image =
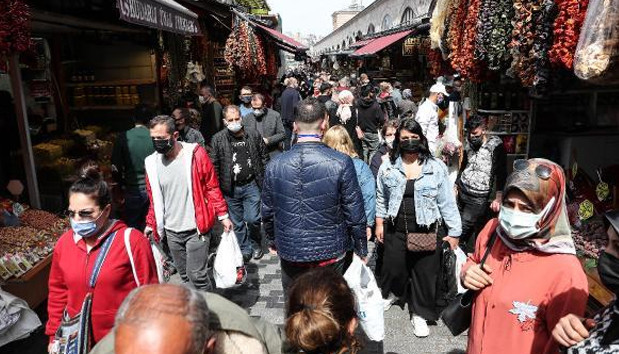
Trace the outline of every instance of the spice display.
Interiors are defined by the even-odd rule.
[[[68,223],[66,220],[62,219],[55,215],[46,211],[34,209],[27,209],[20,217],[21,224],[25,226],[31,227],[38,230],[49,230],[57,232],[61,232],[68,228]]]
[[[588,258],[597,259],[606,246],[608,241],[607,233],[602,220],[600,216],[599,216],[585,223],[578,229],[574,229],[572,233],[577,252],[580,255]]]
[[[584,21],[589,0],[556,0],[558,10],[558,14],[554,24],[554,43],[549,53],[549,59],[553,65],[571,70],[573,67],[574,55],[578,42],[581,28]]]
[[[619,23],[619,0],[591,0],[589,5],[584,23],[581,32],[574,59],[574,69],[575,73],[579,78],[596,83],[611,84],[619,82],[619,28],[616,23]]]

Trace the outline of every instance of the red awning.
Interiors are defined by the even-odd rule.
[[[306,46],[292,38],[287,36],[282,33],[278,31],[256,23],[256,27],[257,27],[264,31],[272,37],[279,44],[282,49],[293,52],[293,53],[304,52],[308,50]]]
[[[375,40],[375,38],[370,39],[362,40],[355,42],[348,47],[352,48],[359,48],[364,46]]]
[[[399,32],[381,37],[376,38],[364,46],[355,51],[351,56],[366,56],[375,54],[396,42],[404,38],[413,32],[413,30],[407,30],[405,31]]]

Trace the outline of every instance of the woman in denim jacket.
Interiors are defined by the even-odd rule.
[[[351,157],[353,161],[358,181],[364,200],[364,206],[367,222],[366,232],[368,240],[372,237],[372,228],[375,222],[376,190],[376,184],[374,176],[369,167],[365,162],[360,159],[357,153],[353,142],[346,128],[341,125],[337,125],[330,128],[325,134],[323,141],[326,145],[335,150],[343,153]]]
[[[437,239],[437,250],[430,252],[411,252],[406,249],[406,233],[432,233],[444,222],[447,227],[447,236],[443,238],[454,250],[458,245],[458,238],[461,233],[461,222],[452,186],[448,178],[447,169],[444,163],[432,157],[428,147],[428,143],[419,124],[413,118],[402,121],[396,133],[394,144],[389,160],[384,162],[379,169],[377,181],[376,235],[379,242],[384,243],[384,251],[381,284],[386,310],[398,299],[405,301],[408,305],[414,332],[417,337],[425,337],[430,334],[426,321],[436,321],[440,315],[436,307],[437,283],[439,278],[441,257],[440,240]]]

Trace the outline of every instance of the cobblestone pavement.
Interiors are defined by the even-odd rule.
[[[284,300],[281,282],[281,272],[278,257],[266,253],[264,258],[258,261],[252,261],[248,266],[248,275],[246,283],[238,288],[215,291],[248,310],[251,316],[259,317],[277,325],[284,325]],[[431,333],[429,337],[421,339],[414,336],[412,326],[409,321],[408,310],[402,310],[399,306],[393,306],[385,315],[386,336],[383,345],[384,353],[412,354],[417,353],[437,353],[464,354],[466,346],[466,336],[453,337],[442,323],[430,327]],[[380,352],[380,350],[367,350],[372,353]],[[174,280],[178,281],[177,275]]]

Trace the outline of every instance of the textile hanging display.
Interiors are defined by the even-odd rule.
[[[233,30],[227,40],[224,56],[228,64],[238,70],[245,79],[258,79],[259,77],[267,74],[267,66],[265,56],[264,42],[256,33],[247,21],[237,20]]]
[[[18,53],[26,51],[31,46],[30,25],[30,11],[28,6],[21,0],[0,0],[0,9],[2,9],[2,14],[0,17],[0,56],[5,56],[11,53]]]
[[[556,67],[560,67],[571,70],[573,67],[574,56],[578,42],[581,28],[584,22],[589,0],[555,0],[558,8],[558,14],[554,24],[553,35],[554,33],[554,43],[549,53],[549,58],[552,64]]]

